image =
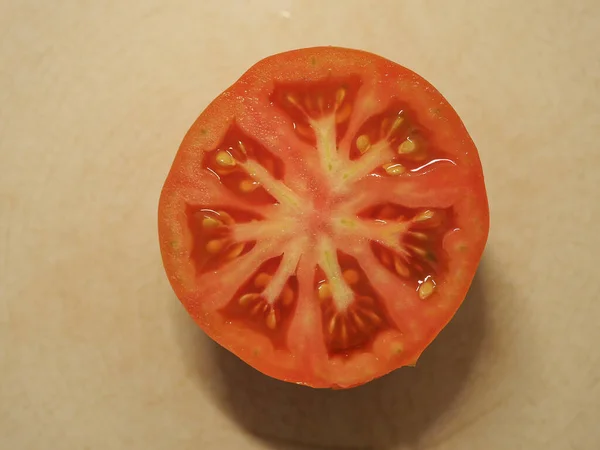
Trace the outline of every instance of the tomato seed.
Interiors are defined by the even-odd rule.
[[[288,94],[286,97],[287,101],[291,104],[297,107],[299,106],[297,99],[291,94]]]
[[[235,159],[233,157],[229,152],[225,151],[219,151],[216,156],[216,163],[223,167],[232,167],[236,165]]]
[[[321,301],[323,301],[330,298],[332,294],[331,295],[331,290],[329,284],[327,283],[323,283],[318,286],[318,296]]]
[[[336,327],[337,321],[337,314],[331,318],[331,319],[329,323],[328,330],[330,334],[334,334],[333,333]]]
[[[246,306],[253,302],[259,298],[259,294],[255,293],[249,293],[241,296],[238,301],[241,306]]]
[[[366,135],[360,135],[356,140],[356,145],[361,154],[362,154],[369,150],[371,143],[370,145],[370,140],[368,136]]]
[[[400,127],[404,121],[404,119],[402,116],[398,116],[394,121],[390,129],[390,134],[394,133]]]
[[[242,243],[238,243],[233,246],[227,253],[226,258],[227,260],[231,260],[239,256],[242,252],[246,244]]]
[[[391,164],[386,164],[382,166],[388,175],[396,176],[402,174],[406,171],[405,167],[401,164],[395,164],[389,163]]]
[[[239,187],[240,191],[244,193],[250,193],[256,190],[260,185],[261,184],[253,180],[247,179],[245,179],[240,182]]]
[[[347,270],[343,272],[343,277],[346,282],[350,285],[356,284],[359,281],[360,277],[357,271],[356,271],[352,269]]]
[[[415,238],[419,240],[424,241],[428,240],[428,236],[424,233],[416,232],[409,232],[410,235]]]
[[[218,240],[214,239],[216,240],[212,240],[207,243],[205,248],[208,253],[213,254],[219,253],[222,249],[224,245],[224,243],[222,240]]]
[[[398,148],[398,153],[401,154],[408,154],[414,152],[416,148],[416,143],[410,140],[411,139],[407,139],[401,143]]]
[[[273,330],[276,328],[277,322],[275,311],[272,308],[266,318],[266,324],[269,329]]]
[[[370,310],[363,310],[363,314],[375,325],[377,325],[381,323],[381,319],[374,311]]]
[[[382,138],[386,138],[388,134],[388,130],[391,128],[391,120],[390,118],[386,118],[381,122],[380,127],[380,137]]]
[[[425,299],[431,295],[434,291],[436,286],[434,282],[431,278],[427,278],[419,287],[418,292],[419,296],[421,299]]]
[[[284,306],[288,306],[293,302],[294,298],[294,293],[291,287],[287,285],[283,288],[282,297],[282,302]]]
[[[222,225],[222,222],[214,218],[207,216],[205,216],[202,221],[202,226],[205,228],[215,228]]]
[[[221,211],[217,211],[217,213],[220,217],[224,224],[225,223],[226,225],[230,225],[234,223],[236,223],[235,222],[231,215],[224,211],[220,210]]]
[[[346,324],[343,320],[340,326],[340,335],[342,343],[344,346],[346,345],[348,340],[348,336]]]
[[[267,286],[267,285],[270,281],[272,277],[272,276],[264,272],[263,272],[256,276],[255,280],[254,278],[254,283],[255,287],[259,288],[263,288]]]
[[[343,88],[341,88],[336,91],[336,107],[339,107],[343,101],[345,97],[346,93],[346,90]]]
[[[358,330],[364,332],[366,328],[366,324],[360,316],[356,311],[351,311],[351,316]]]
[[[406,265],[404,264],[397,258],[398,257],[394,258],[394,268],[397,274],[403,277],[407,277],[410,275],[410,271]]]
[[[421,213],[416,216],[415,215],[414,221],[419,222],[421,222],[429,220],[433,218],[435,214],[432,210],[426,210]]]

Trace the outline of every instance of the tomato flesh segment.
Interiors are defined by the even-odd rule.
[[[355,160],[368,152],[375,153],[386,152],[390,160],[377,168],[373,172],[381,176],[399,176],[409,172],[418,171],[425,160],[444,157],[442,153],[436,149],[428,148],[425,132],[419,128],[415,119],[415,114],[406,104],[396,101],[389,106],[385,111],[370,118],[361,126],[350,148],[350,159]]]
[[[451,208],[443,209],[413,209],[390,203],[371,207],[359,213],[359,219],[371,219],[367,224],[376,230],[370,230],[372,249],[386,268],[401,277],[407,279],[417,279],[420,285],[427,279],[434,283],[435,274],[440,274],[444,269],[445,255],[442,244],[444,235],[453,228]],[[402,232],[390,240],[384,228],[393,228],[398,227]]]
[[[270,153],[256,141],[245,134],[234,124],[230,128],[219,146],[211,152],[206,153],[203,159],[203,167],[219,179],[223,185],[236,194],[242,195],[245,202],[253,204],[270,204],[276,200],[265,188],[261,182],[261,178],[252,173],[258,166],[263,172],[264,181],[280,180],[283,176],[284,170],[283,162],[277,156]]]
[[[378,376],[400,365],[413,362],[457,306],[474,266],[461,262],[456,253],[463,247],[471,259],[481,248],[481,240],[476,241],[463,232],[475,228],[464,212],[475,209],[477,220],[482,220],[480,198],[472,201],[460,191],[479,184],[477,159],[462,148],[471,148],[462,128],[456,127],[442,136],[431,125],[433,116],[444,114],[439,101],[407,98],[397,91],[382,99],[377,111],[370,115],[360,110],[360,120],[352,119],[358,105],[370,104],[363,99],[387,82],[383,77],[374,82],[351,70],[349,75],[324,74],[308,81],[280,80],[266,83],[261,76],[246,75],[235,94],[218,100],[216,105],[236,105],[235,114],[221,130],[220,138],[201,148],[199,177],[216,179],[224,192],[216,202],[199,190],[196,201],[186,200],[186,232],[191,242],[185,263],[193,265],[198,292],[187,293],[193,305],[203,304],[202,289],[212,289],[199,321],[208,330],[216,323],[225,324],[211,332],[226,342],[239,342],[239,332],[248,337],[248,346],[263,338],[278,355],[291,354],[292,359],[255,360],[255,365],[271,375],[285,369],[287,379],[308,384],[351,385]],[[277,140],[267,138],[263,130],[255,136],[249,124],[260,124],[256,110],[263,111],[268,130],[270,113],[278,110]],[[303,158],[290,158],[274,142],[289,148],[315,149]],[[342,367],[362,368],[358,361],[365,363],[365,372],[346,375]],[[450,189],[441,192],[435,182],[436,173]],[[221,302],[213,301],[219,290],[229,293]],[[234,103],[247,94],[253,104]],[[221,199],[236,198],[235,208]]]
[[[315,292],[320,302],[320,307],[322,318],[322,330],[327,348],[330,355],[342,354],[347,357],[353,349],[358,348],[364,350],[373,340],[377,333],[393,326],[388,317],[385,305],[373,288],[364,272],[354,258],[338,250],[333,265],[340,266],[338,270],[324,269],[318,266],[315,275]],[[339,300],[335,298],[336,294],[340,289],[350,292],[352,296],[352,303],[340,307]],[[323,261],[323,266],[327,266],[329,262]]]
[[[333,139],[337,144],[346,131],[352,111],[353,104],[361,82],[360,77],[330,78],[319,82],[307,84],[277,84],[269,99],[292,118],[295,133],[303,140],[316,146],[320,136],[317,124],[321,122],[329,124],[321,128],[330,129],[333,134]]]
[[[275,348],[286,348],[286,334],[298,293],[298,282],[296,277],[293,273],[296,261],[290,261],[289,255],[285,261],[283,256],[268,259],[258,269],[238,290],[230,302],[220,312],[227,318],[268,336]]]
[[[187,207],[188,222],[194,241],[193,247],[190,255],[199,273],[215,269],[232,260],[249,252],[254,245],[256,241],[242,242],[238,241],[231,235],[231,226],[237,222],[246,223],[258,220],[259,216],[245,211],[217,206],[212,208],[201,208]]]

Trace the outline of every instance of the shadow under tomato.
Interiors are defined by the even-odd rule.
[[[282,382],[263,375],[211,340],[189,318],[183,326],[192,328],[187,333],[184,358],[189,358],[190,370],[195,371],[199,381],[214,397],[220,407],[246,430],[263,440],[265,446],[278,449],[313,448],[374,449],[392,448],[398,444],[417,444],[424,433],[449,406],[465,384],[467,376],[485,335],[486,323],[485,273],[488,269],[483,260],[465,301],[453,319],[424,353],[415,368],[404,368],[359,387],[340,391],[314,389]]]

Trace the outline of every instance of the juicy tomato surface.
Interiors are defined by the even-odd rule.
[[[454,109],[432,85],[413,72],[387,59],[362,51],[330,47],[299,49],[269,57],[254,65],[204,110],[183,140],[164,185],[159,204],[159,237],[164,267],[173,289],[193,319],[212,339],[264,374],[281,380],[317,387],[345,388],[360,385],[405,365],[412,365],[454,315],[468,291],[486,243],[489,226],[489,214],[482,170],[476,147]]]

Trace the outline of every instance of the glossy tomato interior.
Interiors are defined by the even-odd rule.
[[[361,384],[404,365],[412,365],[459,308],[474,275],[488,235],[488,207],[478,152],[455,111],[431,85],[409,70],[380,57],[359,51],[336,48],[311,48],[276,55],[257,63],[203,112],[184,139],[163,188],[159,209],[159,235],[164,264],[171,284],[192,317],[216,341],[265,374],[284,380],[319,387],[348,387]]]

